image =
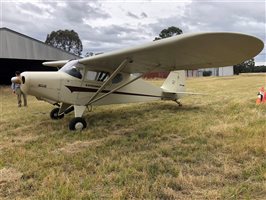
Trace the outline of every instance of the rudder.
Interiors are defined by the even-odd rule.
[[[170,72],[170,73],[166,79],[161,87],[162,88],[164,92],[169,93],[174,93],[185,92],[185,72],[184,70],[180,70],[178,71],[174,71]]]

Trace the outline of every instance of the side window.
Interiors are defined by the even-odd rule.
[[[97,81],[103,82],[107,80],[109,76],[109,73],[107,72],[99,72],[91,71],[87,71],[86,76],[86,80]]]
[[[93,71],[87,71],[86,78],[88,80],[95,80],[96,76],[97,76],[97,72]]]

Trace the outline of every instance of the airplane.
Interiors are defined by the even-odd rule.
[[[158,100],[169,100],[178,102],[185,95],[190,93],[185,92],[185,70],[191,69],[221,67],[234,65],[255,57],[264,48],[264,43],[259,39],[253,36],[239,33],[219,32],[207,32],[203,33],[196,33],[184,34],[151,42],[141,45],[124,49],[75,60],[46,61],[42,65],[59,68],[59,71],[43,72],[23,72],[21,75],[21,88],[24,93],[35,96],[39,100],[43,100],[56,106],[50,113],[50,118],[56,120],[61,119],[67,114],[73,111],[75,116],[69,123],[69,130],[81,130],[87,127],[86,120],[82,117],[85,110],[94,106],[101,105],[140,102],[144,102]],[[143,74],[152,71],[171,71],[161,87],[157,87],[141,79]]]

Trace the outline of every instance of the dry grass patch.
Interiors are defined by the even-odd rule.
[[[0,169],[0,196],[1,200],[3,198],[9,199],[12,197],[17,196],[13,194],[15,193],[19,193],[20,185],[21,184],[20,179],[22,178],[23,174],[14,168],[5,168],[7,167]]]
[[[120,138],[117,136],[111,136],[107,138],[97,139],[95,139],[87,141],[74,141],[76,142],[66,144],[64,147],[60,148],[54,152],[60,153],[58,152],[68,153],[72,154],[80,152],[89,148],[96,148],[102,145],[109,139],[113,139],[115,140]]]
[[[5,183],[18,181],[22,176],[23,174],[15,169],[11,168],[4,168],[0,170],[0,184],[4,184]]]

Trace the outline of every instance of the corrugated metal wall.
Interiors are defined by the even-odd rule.
[[[18,59],[37,60],[61,60],[72,59],[76,59],[79,57],[61,50],[50,46],[42,42],[16,32],[6,28],[0,28],[0,58]]]
[[[29,37],[6,28],[0,28],[0,66],[1,70],[0,77],[0,84],[4,84],[8,85],[11,84],[10,80],[14,75],[15,71],[52,71],[57,70],[56,68],[46,67],[41,64],[45,61],[56,60],[64,60],[75,59],[79,58],[79,57],[59,49],[50,46],[42,42]]]

